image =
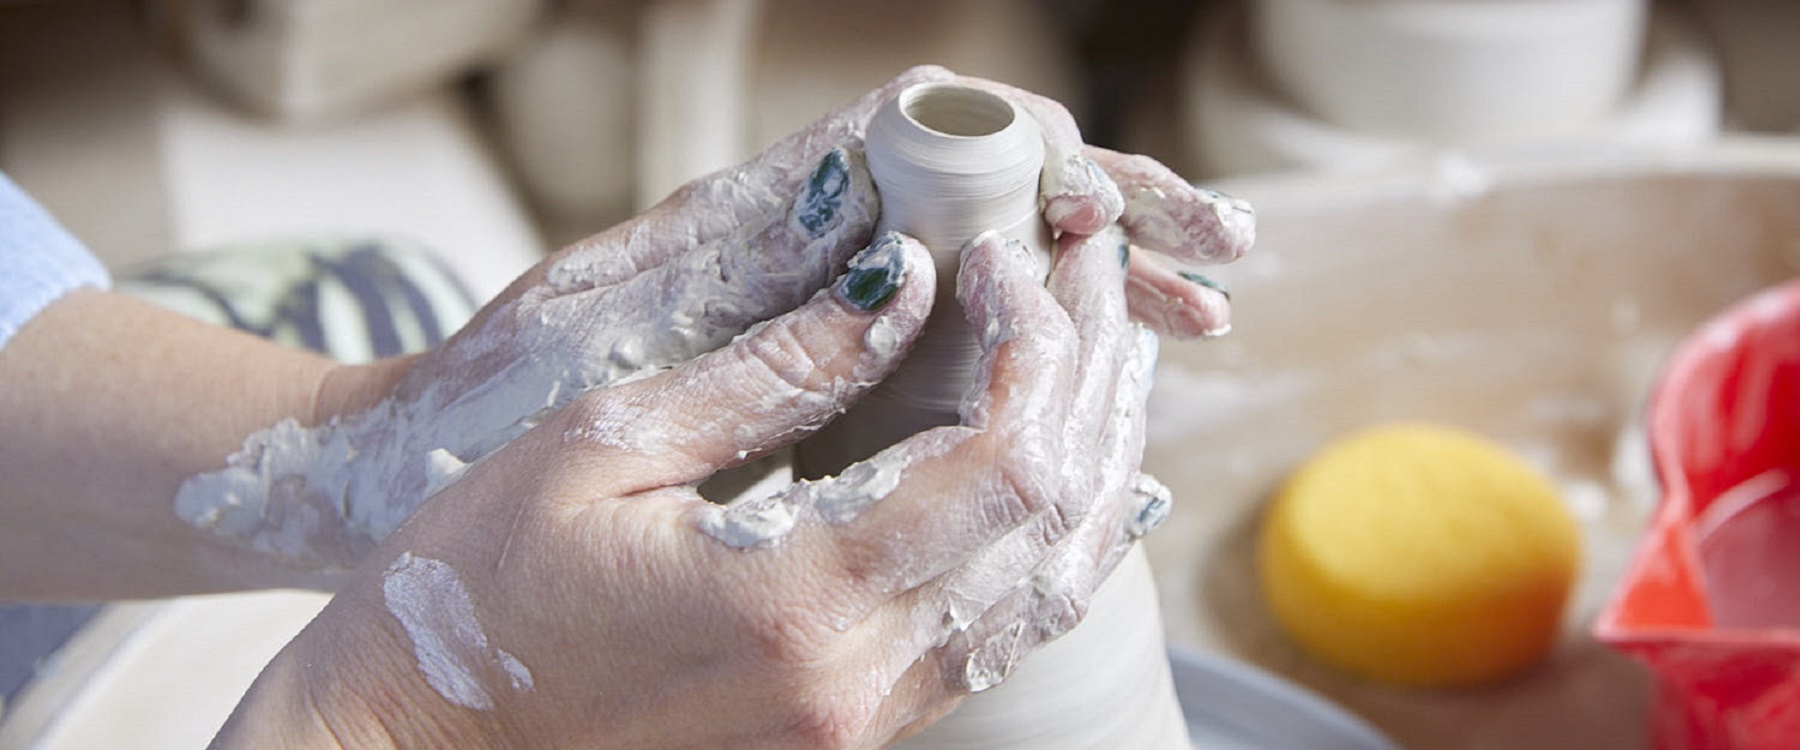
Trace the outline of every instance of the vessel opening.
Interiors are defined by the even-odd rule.
[[[903,94],[901,108],[908,117],[923,128],[945,135],[969,137],[989,136],[999,132],[1012,124],[1015,116],[1014,108],[1007,101],[992,93],[960,85],[932,84],[911,88]]]

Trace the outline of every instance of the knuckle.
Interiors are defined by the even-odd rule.
[[[1086,592],[1060,591],[1045,597],[1040,604],[1036,613],[1036,619],[1046,640],[1057,637],[1072,630],[1084,620],[1090,608],[1091,596]]]
[[[791,323],[778,323],[766,327],[756,335],[746,337],[738,351],[745,364],[765,373],[771,380],[794,390],[812,391],[817,389],[816,378],[820,377],[821,369],[816,357]]]
[[[1053,302],[1047,302],[1043,314],[1032,321],[1032,344],[1041,353],[1035,358],[1046,363],[1056,363],[1063,368],[1069,368],[1077,361],[1077,356],[1081,348],[1082,340],[1079,329],[1069,311]]]
[[[1154,158],[1140,154],[1130,154],[1124,156],[1116,161],[1117,172],[1122,174],[1136,176],[1141,179],[1154,177],[1164,169],[1162,164]]]
[[[1005,491],[1025,515],[1034,515],[1051,510],[1061,513],[1066,511],[1067,491],[1061,476],[1064,468],[1060,466],[1061,436],[1057,427],[1043,422],[1035,421],[1021,425],[1012,431],[1003,459],[998,463]]]
[[[1054,546],[1070,535],[1077,524],[1062,504],[1051,504],[1039,517],[1039,528],[1043,543],[1046,548]]]
[[[714,175],[703,175],[689,180],[681,184],[664,199],[663,204],[674,206],[683,205],[692,202],[715,181]]]
[[[750,616],[746,632],[748,647],[758,660],[778,671],[803,672],[816,664],[828,650],[827,645],[829,629],[819,626],[815,621],[817,616],[809,602],[792,602],[784,604],[766,604],[758,608],[761,612]]]
[[[856,695],[824,690],[812,690],[796,697],[793,702],[790,734],[796,748],[827,750],[839,750],[858,746],[875,716],[872,707]]]
[[[604,389],[585,394],[575,399],[558,412],[555,418],[568,426],[584,425],[605,414],[609,408],[607,403],[609,394]]]
[[[552,416],[565,444],[607,443],[600,433],[620,424],[625,419],[611,391],[597,390],[577,398]]]
[[[1029,475],[1014,471],[1003,470],[998,474],[996,490],[990,503],[983,503],[984,521],[993,528],[1013,528],[1031,519],[1046,502],[1038,484]]]
[[[864,591],[893,591],[905,577],[904,572],[895,570],[891,558],[897,551],[893,548],[893,543],[885,541],[861,542],[846,540],[839,544],[837,573],[849,590]]]
[[[1092,597],[1101,578],[1093,560],[1085,550],[1070,550],[1054,557],[1035,574],[1035,599],[1029,607],[1030,617],[1040,642],[1051,640],[1073,629],[1084,620],[1090,608]]]
[[[1030,532],[1036,536],[1037,546],[1043,549],[1053,547],[1071,534],[1079,523],[1080,519],[1063,493],[1045,474],[1016,470],[1003,471],[1004,501],[995,504],[993,523],[1006,529],[1026,523]]]
[[[733,615],[733,630],[742,632],[748,655],[775,674],[794,678],[814,675],[844,651],[845,641],[854,630],[851,626],[867,613],[858,606],[854,590],[847,586],[840,573],[830,569],[824,561],[807,562],[808,571],[793,571],[774,582],[735,584],[720,594]]]

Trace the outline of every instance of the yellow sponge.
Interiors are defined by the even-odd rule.
[[[1510,676],[1536,663],[1552,648],[1580,559],[1577,526],[1549,482],[1506,449],[1467,431],[1426,424],[1397,424],[1368,429],[1326,447],[1297,470],[1274,499],[1260,533],[1259,566],[1263,592],[1282,628],[1318,658],[1349,672],[1385,682],[1418,687],[1469,687]]]

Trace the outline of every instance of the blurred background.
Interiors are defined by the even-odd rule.
[[[1789,50],[1800,11],[1776,0],[1609,0],[1356,3],[1326,0],[1009,0],[842,3],[825,0],[71,0],[0,3],[0,166],[108,260],[120,262],[296,232],[369,231],[403,233],[448,255],[482,297],[533,256],[623,219],[693,176],[733,163],[914,63],[931,62],[1035,90],[1067,103],[1093,143],[1151,154],[1198,180],[1280,171],[1372,169],[1461,149],[1529,149],[1547,145],[1692,144],[1727,129],[1785,132],[1800,128],[1800,62]]]
[[[736,162],[914,64],[933,63],[1022,86],[1065,102],[1092,143],[1153,155],[1191,179],[1241,192],[1260,208],[1264,231],[1256,255],[1220,277],[1235,285],[1240,333],[1211,348],[1167,348],[1149,459],[1170,484],[1238,498],[1216,514],[1179,515],[1155,549],[1174,641],[1242,656],[1338,699],[1412,747],[1643,747],[1644,674],[1583,640],[1587,626],[1617,581],[1654,499],[1636,409],[1662,355],[1709,312],[1765,283],[1800,272],[1800,58],[1800,3],[1778,0],[466,0],[13,0],[0,3],[0,167],[120,273],[174,254],[338,238],[374,238],[432,251],[480,302],[549,251],[631,216],[689,179]],[[1398,413],[1485,427],[1556,476],[1594,546],[1569,629],[1573,645],[1539,679],[1478,696],[1413,696],[1365,690],[1275,645],[1267,617],[1250,613],[1245,534],[1271,481],[1333,433]],[[0,699],[32,694],[28,716],[0,714],[0,747],[117,747],[120,735],[83,735],[54,716],[106,705],[120,728],[180,725],[157,737],[208,737],[242,686],[222,679],[217,696],[190,695],[191,719],[151,699],[183,665],[204,662],[245,681],[319,604],[305,598],[212,600],[112,606],[0,607]],[[1319,317],[1317,307],[1276,313],[1258,299],[1366,304],[1342,289],[1342,276],[1386,280],[1375,315]],[[1726,179],[1639,180],[1620,166],[1720,154]],[[1318,401],[1330,420],[1287,424],[1290,404]],[[1198,458],[1185,445],[1226,446],[1227,429],[1263,431]],[[1572,706],[1594,709],[1568,727],[1539,718]],[[1334,385],[1312,389],[1287,374],[1334,373]],[[170,640],[131,640],[156,622]],[[98,679],[130,685],[95,699]],[[1768,165],[1781,179],[1737,180]]]

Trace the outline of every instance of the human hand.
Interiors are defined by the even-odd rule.
[[[277,738],[305,747],[315,736],[364,746],[879,747],[941,715],[963,695],[996,683],[1026,651],[1078,621],[1095,586],[1137,533],[1145,507],[1133,491],[1154,337],[1130,334],[1115,235],[1065,239],[1048,290],[994,233],[970,243],[958,283],[970,323],[984,335],[978,388],[962,404],[963,424],[919,433],[839,475],[723,507],[702,500],[691,487],[718,469],[787,442],[832,415],[896,364],[928,314],[934,287],[932,263],[921,246],[893,235],[880,241],[831,292],[676,370],[591,391],[468,471],[387,540],[324,612],[270,666],[222,734],[218,746],[257,746]],[[870,345],[880,335],[896,336],[899,348]]]
[[[696,180],[638,218],[569,247],[523,275],[444,345],[417,358],[336,369],[323,388],[312,427],[289,420],[250,437],[225,469],[196,476],[183,483],[175,505],[183,520],[300,566],[327,571],[349,570],[444,482],[587,391],[663,371],[723,345],[756,323],[791,310],[842,271],[849,255],[867,244],[877,218],[876,193],[862,160],[860,137],[875,109],[910,84],[950,79],[998,92],[1017,101],[1042,122],[1047,146],[1042,201],[1046,220],[1065,235],[1089,235],[1117,222],[1132,244],[1188,263],[1235,259],[1253,239],[1253,219],[1243,204],[1191,186],[1152,160],[1084,147],[1069,114],[1054,102],[1008,87],[927,67],[913,70],[742,165]],[[1229,326],[1229,302],[1213,287],[1177,274],[1144,253],[1131,254],[1131,312],[1157,329],[1185,337],[1222,333]]]

